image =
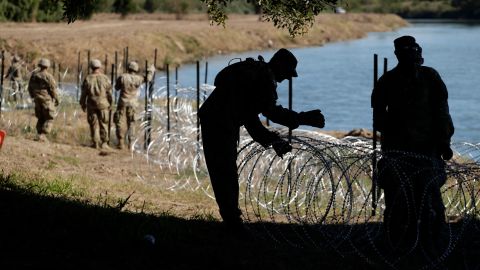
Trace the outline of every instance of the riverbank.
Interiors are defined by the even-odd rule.
[[[276,29],[270,22],[259,22],[258,17],[253,15],[233,16],[228,20],[225,28],[218,26],[211,26],[205,16],[190,16],[179,21],[153,14],[139,17],[132,16],[122,20],[115,15],[96,15],[91,21],[78,21],[72,24],[60,23],[0,23],[0,49],[7,52],[6,58],[8,63],[11,54],[18,54],[28,62],[35,61],[41,57],[46,57],[62,65],[63,69],[67,67],[76,71],[78,52],[81,52],[81,60],[86,61],[88,49],[92,58],[109,59],[111,64],[116,50],[121,61],[124,48],[129,47],[129,58],[142,62],[146,60],[153,61],[154,49],[158,48],[158,67],[162,68],[164,64],[180,64],[202,59],[214,55],[253,50],[261,50],[269,48],[319,46],[331,42],[362,38],[369,32],[390,31],[409,24],[397,15],[383,14],[321,14],[312,29],[304,36],[291,38],[286,30]]]

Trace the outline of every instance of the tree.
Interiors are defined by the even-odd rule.
[[[124,17],[128,15],[128,14],[136,11],[136,7],[135,3],[132,2],[132,0],[115,0],[113,4],[113,8],[114,12],[119,13]]]
[[[333,9],[340,0],[314,0],[310,1],[304,0],[248,0],[256,5],[263,11],[262,15],[264,19],[273,23],[275,27],[288,29],[289,33],[293,36],[305,33],[313,24],[316,16],[322,11],[329,8]],[[54,2],[62,1],[64,5],[64,16],[69,23],[74,21],[79,17],[85,17],[85,12],[93,12],[93,4],[94,0],[77,1],[71,0],[51,0]],[[207,13],[209,14],[212,24],[225,25],[227,18],[225,8],[235,0],[200,0],[207,5]],[[114,2],[131,2],[128,0],[117,0]]]
[[[334,8],[340,0],[315,0],[311,1],[301,0],[250,0],[262,10],[262,15],[265,20],[273,23],[275,27],[288,29],[290,35],[294,36],[306,33],[313,24],[316,16],[322,11],[328,8]],[[225,25],[225,22],[228,18],[224,9],[234,0],[200,0],[207,5],[207,11],[210,17],[211,23],[215,23],[218,25]]]
[[[155,10],[155,5],[154,0],[146,0],[144,4],[144,9],[149,13],[153,13]]]
[[[476,0],[452,0],[452,6],[455,7],[459,8],[461,12],[465,17],[470,18],[480,18],[480,1]]]

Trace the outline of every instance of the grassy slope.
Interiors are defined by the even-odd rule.
[[[395,15],[365,14],[346,14],[342,15],[324,14],[318,17],[316,23],[309,33],[304,36],[293,39],[289,36],[287,31],[274,28],[272,24],[267,22],[259,22],[257,16],[233,16],[229,19],[225,28],[218,26],[211,26],[204,16],[192,16],[180,21],[153,15],[144,14],[140,17],[132,16],[122,21],[113,15],[101,15],[90,21],[79,21],[69,25],[62,23],[41,24],[25,23],[18,24],[1,22],[0,47],[10,53],[17,53],[25,58],[36,59],[41,56],[48,57],[65,67],[76,70],[78,52],[82,52],[82,61],[86,60],[86,51],[91,50],[92,57],[103,59],[107,53],[110,63],[114,58],[114,52],[117,51],[121,61],[124,48],[128,46],[130,58],[143,62],[147,59],[153,61],[154,49],[158,48],[158,67],[163,67],[162,63],[183,63],[197,60],[220,53],[267,49],[271,47],[275,48],[320,45],[330,42],[359,38],[373,31],[387,31],[406,25],[405,21]]]

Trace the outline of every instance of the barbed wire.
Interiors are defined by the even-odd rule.
[[[420,228],[412,225],[404,230],[416,230],[417,239],[406,248],[400,251],[392,246],[388,239],[383,240],[389,228],[382,223],[385,213],[385,195],[382,191],[374,199],[372,184],[372,147],[368,140],[356,137],[336,138],[313,131],[297,130],[291,138],[293,150],[282,158],[278,157],[272,148],[266,149],[250,139],[246,131],[242,128],[237,159],[240,191],[240,204],[244,219],[251,230],[267,236],[277,243],[323,250],[334,250],[342,255],[355,254],[368,261],[383,264],[393,269],[401,267],[402,262],[420,248],[422,255],[422,268],[434,268],[442,265],[467,230],[479,231],[478,223],[472,221],[479,218],[480,144],[464,142],[453,143],[454,158],[444,164],[434,158],[406,152],[381,153],[380,149],[376,149],[380,159],[387,162],[377,171],[379,178],[385,178],[386,171],[395,171],[394,178],[398,179],[399,195],[405,206],[407,219],[404,223],[413,224],[411,219],[416,217],[415,210],[431,208],[428,202],[432,187],[442,181],[441,195],[445,208],[446,226],[442,232],[443,237],[433,252],[419,240]],[[169,102],[170,119],[166,118],[166,87],[157,87],[152,94],[153,105],[150,110],[153,121],[147,123],[144,110],[137,118],[139,124],[131,150],[136,162],[145,162],[149,165],[147,170],[137,171],[138,178],[148,184],[157,185],[173,191],[190,190],[202,192],[214,199],[205,163],[201,140],[197,140],[198,131],[196,124],[196,88],[176,88],[176,94]],[[74,101],[75,87],[63,92],[65,97],[59,106],[57,118],[62,118],[66,125],[76,126],[79,120],[79,110],[70,108]],[[410,180],[425,175],[419,197],[415,201],[407,195],[415,188]],[[3,119],[7,126],[32,126],[31,122],[18,124],[18,118]],[[145,149],[144,133],[149,128],[151,140]],[[203,85],[201,91],[206,96],[213,90],[211,86]],[[279,130],[283,139],[288,140],[286,130]],[[16,109],[13,105],[7,104],[6,109]],[[421,168],[414,164],[424,164]],[[385,158],[390,154],[393,158]]]

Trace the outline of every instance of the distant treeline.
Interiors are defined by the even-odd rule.
[[[447,18],[470,19],[480,19],[480,0],[412,0],[408,1],[400,0],[341,0],[342,4],[350,11],[385,13],[394,13],[406,18]]]
[[[397,0],[339,0],[338,4],[350,12],[394,13],[406,18],[451,18],[480,19],[480,0],[413,0],[409,1]],[[159,12],[176,14],[176,17],[180,19],[183,15],[191,13],[206,13],[206,8],[202,0],[89,0],[88,9],[81,12],[88,18],[95,13],[118,13],[124,16],[135,13],[150,13]],[[63,17],[63,3],[75,0],[0,0],[0,21],[30,22],[35,21],[43,22],[60,21]],[[260,12],[259,8],[255,6],[254,1],[240,0],[234,0],[228,4],[227,11],[231,13],[251,14]]]
[[[160,12],[172,14],[176,14],[178,19],[184,15],[191,13],[206,13],[207,8],[203,2],[199,0],[85,0],[91,2],[85,5],[89,7],[81,12],[90,18],[95,13],[117,13],[125,16],[129,14],[140,13],[149,13]],[[0,0],[0,21],[33,22],[31,21],[46,22],[60,21],[63,17],[63,6],[65,1],[69,2],[74,0]],[[228,12],[247,14],[255,12],[255,5],[246,1],[241,0],[233,1],[227,8]],[[85,8],[78,4],[79,8]]]

